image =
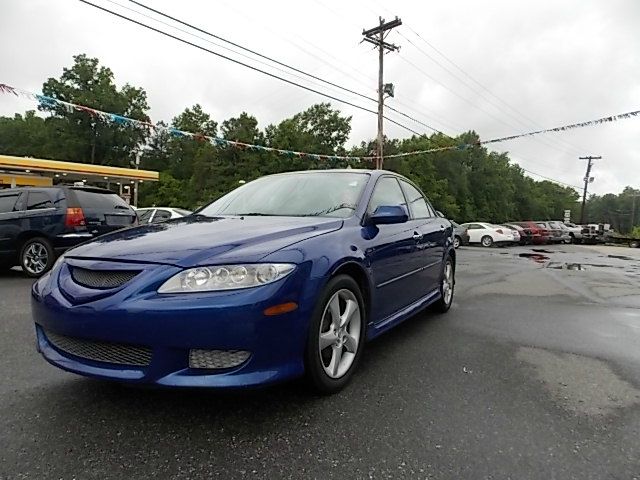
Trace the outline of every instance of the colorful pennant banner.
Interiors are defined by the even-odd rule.
[[[0,83],[0,93],[12,95],[29,99],[50,107],[60,106],[68,113],[77,112],[83,112],[93,117],[119,125],[129,125],[154,129],[158,131],[165,131],[171,135],[178,137],[187,137],[199,141],[206,141],[217,147],[233,147],[238,149],[262,152],[270,152],[289,157],[306,158],[314,160],[343,160],[363,162],[376,160],[376,156],[351,156],[329,155],[294,151],[240,142],[217,137],[206,136],[202,134],[189,132],[166,126],[152,123],[149,119],[140,120],[98,110],[85,106],[66,102],[52,97],[36,94]],[[573,129],[593,126],[639,116],[639,110],[583,122],[492,139],[474,143],[440,147],[390,155],[385,155],[384,159],[405,157],[415,155],[454,150],[463,150],[487,144],[497,143],[546,133],[559,132]]]

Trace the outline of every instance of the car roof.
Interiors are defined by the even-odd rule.
[[[391,175],[410,181],[409,179],[399,173],[387,170],[367,169],[342,168],[340,169],[324,169],[302,170],[289,172],[275,173],[264,177],[275,176],[302,174],[325,173],[352,173],[367,174],[373,177],[377,177],[385,175]]]

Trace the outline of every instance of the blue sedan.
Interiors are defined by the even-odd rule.
[[[70,250],[32,288],[32,306],[39,352],[53,365],[77,374],[123,382],[190,387],[243,387],[270,384],[305,375],[315,390],[329,394],[342,388],[353,375],[366,342],[429,306],[442,313],[450,309],[454,289],[455,253],[450,222],[438,216],[424,195],[408,179],[388,171],[328,170],[287,173],[263,177],[242,186],[185,218],[113,232]]]

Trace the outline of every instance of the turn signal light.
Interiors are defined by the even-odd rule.
[[[65,226],[70,227],[77,227],[86,225],[84,214],[82,208],[67,208],[66,216],[65,221]]]
[[[270,307],[264,310],[264,315],[269,316],[273,316],[282,314],[290,312],[296,310],[298,307],[297,303],[293,302],[289,302]]]

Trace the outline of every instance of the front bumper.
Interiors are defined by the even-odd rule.
[[[33,287],[32,308],[36,325],[37,347],[48,362],[62,369],[82,375],[125,382],[188,387],[247,387],[273,383],[300,376],[304,371],[303,357],[308,325],[315,299],[314,290],[321,282],[304,278],[308,274],[302,266],[281,282],[245,290],[191,294],[157,295],[158,279],[169,277],[180,269],[168,266],[152,266],[145,270],[128,285],[112,294],[89,298],[80,291],[73,296],[59,286],[69,284],[59,280],[67,265],[62,265]],[[52,336],[62,336],[84,342],[101,344],[143,347],[151,352],[149,364],[141,366],[106,362],[70,354],[49,338],[48,333]],[[251,353],[246,361],[232,368],[212,369],[190,368],[189,363],[190,350],[245,351]],[[298,303],[298,310],[276,316],[264,316],[264,308],[291,301]]]

